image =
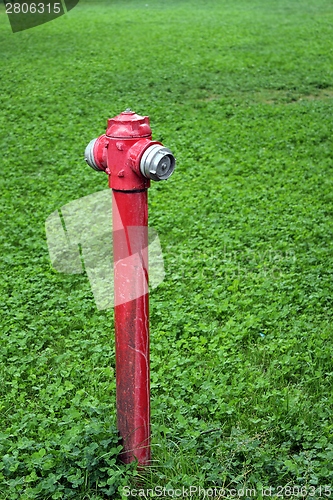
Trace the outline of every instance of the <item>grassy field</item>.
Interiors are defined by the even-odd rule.
[[[219,498],[328,498],[333,496],[332,344],[333,240],[332,112],[333,108],[333,6],[330,0],[224,0],[168,1],[164,0],[82,2],[70,13],[47,24],[13,35],[2,5],[0,9],[0,99],[1,203],[0,496],[1,500],[137,498],[122,487],[142,488],[191,489],[193,499],[204,498],[194,488],[225,488]],[[92,171],[82,159],[86,144],[105,131],[107,118],[117,115],[127,107],[150,117],[154,140],[161,140],[178,157],[175,173],[167,182],[153,183],[149,193],[150,225],[158,231],[165,259],[166,279],[150,296],[152,431],[153,465],[144,478],[141,473],[118,462],[115,404],[114,310],[97,311],[87,276],[55,273],[50,264],[44,227],[47,216],[68,202],[107,188],[107,175]]]

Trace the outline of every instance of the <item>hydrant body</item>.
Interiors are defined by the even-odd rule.
[[[95,170],[104,170],[109,176],[109,185],[112,189],[114,284],[116,367],[117,401],[117,425],[123,446],[121,458],[127,464],[136,457],[141,466],[149,464],[151,456],[150,449],[150,399],[149,376],[149,305],[148,282],[148,213],[147,190],[150,185],[150,179],[159,180],[168,178],[174,170],[175,160],[171,152],[160,143],[152,141],[149,118],[137,115],[129,109],[109,121],[106,134],[90,142],[86,149],[85,155],[87,163]]]

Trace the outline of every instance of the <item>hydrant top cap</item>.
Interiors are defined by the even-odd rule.
[[[147,116],[144,117],[137,114],[126,108],[126,111],[115,117],[111,119],[108,119],[108,124],[106,132],[106,136],[116,138],[132,138],[147,137],[151,136],[151,129],[149,125],[149,117]]]

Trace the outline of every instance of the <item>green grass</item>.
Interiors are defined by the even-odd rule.
[[[0,499],[120,499],[123,485],[145,484],[149,487],[255,488],[259,499],[261,487],[272,487],[272,499],[286,486],[299,485],[301,498],[329,497],[327,488],[333,488],[332,356],[333,200],[332,152],[333,70],[332,3],[325,0],[255,0],[176,2],[162,0],[82,2],[66,16],[30,30],[12,34],[4,9],[0,7],[1,79],[0,145],[1,149],[1,232]],[[149,193],[150,223],[159,233],[165,259],[166,279],[150,296],[153,465],[141,483],[135,483],[142,474],[119,463],[115,426],[114,327],[113,310],[97,311],[86,275],[64,275],[51,270],[44,228],[45,219],[64,204],[107,187],[107,177],[88,168],[83,159],[85,144],[105,131],[107,119],[128,108],[150,116],[154,139],[162,141],[178,157],[175,173],[167,182],[153,183]]]

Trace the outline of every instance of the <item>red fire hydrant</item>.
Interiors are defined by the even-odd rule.
[[[150,179],[157,181],[166,179],[173,173],[175,166],[175,159],[171,151],[158,142],[152,140],[148,116],[142,117],[128,109],[108,122],[106,134],[90,142],[85,151],[85,159],[93,169],[106,172],[109,176],[109,185],[112,190],[112,202],[115,326],[117,403],[117,425],[124,449],[120,457],[126,464],[137,458],[140,465],[148,465],[151,457],[150,446],[150,396],[149,373],[149,306],[148,283],[148,216],[147,189],[150,185]]]

